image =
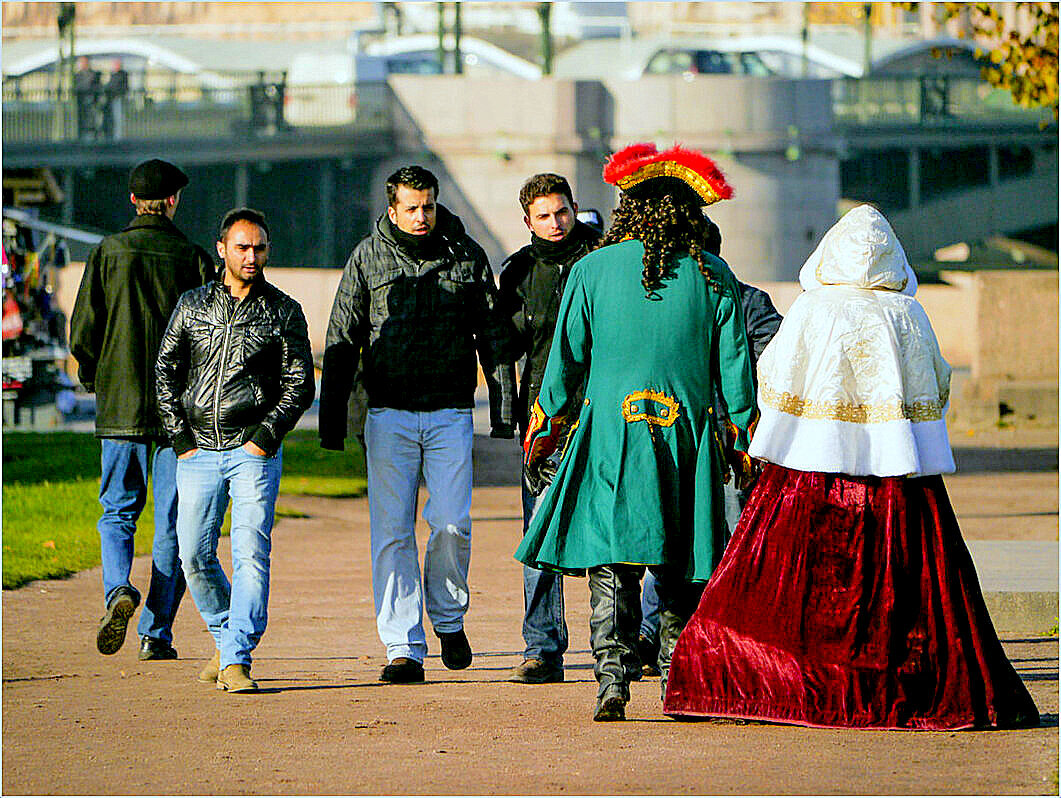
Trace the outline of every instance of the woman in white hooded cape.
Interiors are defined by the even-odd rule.
[[[880,212],[864,204],[848,212],[824,237],[799,274],[803,291],[758,362],[759,421],[748,453],[767,462],[725,554],[674,651],[664,708],[668,715],[733,717],[832,727],[947,729],[1038,724],[1038,711],[999,643],[940,474],[955,471],[946,428],[950,373],[925,312],[914,296],[917,282],[895,233]]]

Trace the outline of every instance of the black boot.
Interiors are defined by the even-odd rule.
[[[660,643],[658,659],[658,666],[661,674],[660,693],[661,701],[665,698],[670,665],[673,652],[681,632],[697,608],[705,583],[691,583],[673,572],[657,571],[656,576],[661,605],[660,614]]]
[[[640,603],[640,579],[644,569],[637,566],[609,565],[590,569],[588,574],[591,610],[590,621],[591,645],[595,660],[594,670],[599,686],[594,720],[625,720],[625,705],[629,700],[629,681],[640,676],[640,660],[637,650],[637,639],[641,620]]]

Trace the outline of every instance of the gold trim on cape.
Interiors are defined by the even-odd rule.
[[[666,427],[672,426],[681,414],[680,405],[676,399],[654,390],[642,390],[633,392],[625,397],[622,404],[622,414],[625,422],[634,422],[644,420],[650,425]],[[647,406],[637,406],[635,402],[645,402],[646,400],[659,403],[663,405],[658,414],[649,414]]]
[[[802,418],[835,420],[856,423],[880,423],[899,420],[906,420],[917,423],[941,420],[950,392],[941,393],[939,400],[928,400],[904,403],[897,400],[875,404],[856,404],[840,400],[826,401],[815,401],[802,398],[787,392],[777,392],[764,385],[759,386],[759,396],[762,403],[780,412]]]

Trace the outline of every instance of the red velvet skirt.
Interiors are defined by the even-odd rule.
[[[1003,651],[985,605],[970,555],[963,541],[941,477],[907,478],[858,477],[798,471],[770,464],[761,475],[722,560],[674,651],[664,708],[667,715],[735,717],[815,726],[893,729],[949,729],[1037,725],[1039,718],[1035,705]]]

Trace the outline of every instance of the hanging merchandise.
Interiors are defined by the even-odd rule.
[[[66,344],[66,319],[54,299],[56,271],[68,262],[66,244],[51,233],[43,236],[6,215],[3,221],[3,293],[2,344],[3,424],[5,428],[14,426],[53,427],[62,423],[64,413],[73,409],[71,382],[63,369],[69,353]]]

